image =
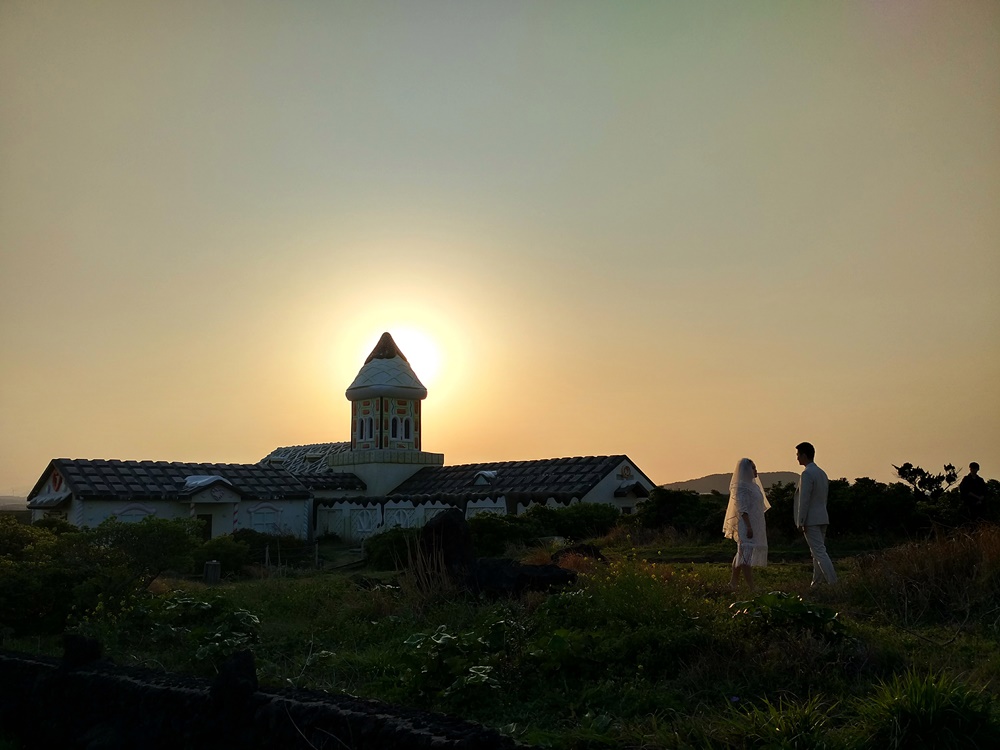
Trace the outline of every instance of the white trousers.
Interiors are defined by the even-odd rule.
[[[825,539],[827,524],[809,525],[805,527],[804,535],[811,553],[813,564],[813,573],[812,584],[816,585],[825,581],[830,584],[836,583],[838,579],[833,567],[832,561],[826,549]]]

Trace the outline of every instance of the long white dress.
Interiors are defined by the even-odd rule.
[[[730,496],[723,527],[723,535],[737,542],[737,553],[733,562],[733,567],[744,566],[763,567],[767,565],[767,535],[764,514],[770,507],[752,461],[744,457],[738,463],[733,473],[730,485]],[[753,530],[753,539],[747,536],[747,525],[743,518],[744,512],[748,517],[750,526]]]
[[[768,546],[765,517],[764,496],[759,487],[741,483],[736,492],[737,525],[735,538],[737,543],[737,551],[733,566],[748,565],[755,567],[763,567],[767,565]],[[747,514],[753,533],[753,538],[748,538],[746,524],[742,518],[743,513]]]

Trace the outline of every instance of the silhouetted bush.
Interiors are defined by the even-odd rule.
[[[524,544],[541,535],[539,526],[534,519],[524,516],[512,516],[495,513],[481,513],[468,520],[476,556],[484,557],[500,557],[510,545]]]
[[[264,533],[250,529],[238,529],[230,535],[235,541],[247,544],[249,551],[249,560],[251,564],[286,565],[296,567],[310,566],[314,564],[313,543],[290,534],[274,534]]]
[[[365,540],[364,547],[366,561],[371,568],[378,570],[401,570],[406,568],[409,563],[411,551],[416,551],[421,529],[415,528],[394,527],[373,535]]]
[[[639,525],[648,529],[658,529],[671,527],[681,532],[692,530],[703,520],[703,509],[699,493],[688,490],[674,490],[657,487],[650,492],[649,497],[638,506],[636,513]]]
[[[214,560],[220,562],[222,575],[237,575],[250,563],[250,543],[236,539],[231,535],[222,535],[207,541],[198,549],[194,556],[194,573],[202,573],[206,562]]]
[[[57,535],[59,534],[78,531],[78,528],[64,519],[54,516],[48,516],[33,522],[31,525],[36,528],[44,529]]]

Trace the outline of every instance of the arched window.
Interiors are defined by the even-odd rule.
[[[374,435],[373,422],[373,418],[368,416],[367,421],[367,439],[373,439]]]
[[[359,417],[357,421],[356,438],[359,441],[364,439],[364,425],[363,418]]]
[[[403,422],[403,428],[404,436],[403,434],[404,439],[409,440],[411,437],[411,423],[409,418],[405,418]]]
[[[398,417],[392,417],[391,422],[391,436],[394,440],[398,437]]]

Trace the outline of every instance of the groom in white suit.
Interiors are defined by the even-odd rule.
[[[827,505],[829,482],[827,474],[814,463],[815,449],[811,443],[803,442],[796,446],[798,463],[804,467],[794,499],[794,519],[797,527],[803,532],[811,553],[813,564],[812,587],[825,581],[830,584],[837,583],[837,577],[825,545],[825,537],[829,521]]]

